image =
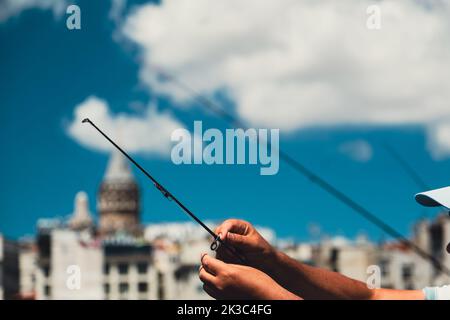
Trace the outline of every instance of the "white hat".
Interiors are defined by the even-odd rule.
[[[441,188],[416,194],[415,198],[418,203],[424,206],[430,207],[443,206],[450,210],[450,187]]]

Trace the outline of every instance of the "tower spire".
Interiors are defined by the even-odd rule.
[[[133,176],[129,165],[125,158],[118,150],[114,150],[111,155],[104,177],[104,181],[120,181],[124,182],[131,181],[135,181]]]
[[[81,191],[76,194],[74,206],[74,211],[71,218],[69,222],[69,226],[74,229],[80,229],[89,227],[93,225],[93,220],[90,211],[89,212],[88,198],[87,194],[83,191]]]
[[[114,150],[111,154],[105,173],[104,178],[99,188],[97,205],[100,217],[100,231],[104,234],[112,234],[118,231],[125,231],[136,234],[139,230],[139,211],[140,207],[139,200],[139,190],[129,165],[124,156],[118,151]]]

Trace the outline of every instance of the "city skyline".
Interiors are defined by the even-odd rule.
[[[104,167],[104,172],[98,184],[98,190],[93,194],[97,195],[91,200],[85,190],[80,189],[77,193],[73,195],[73,200],[67,214],[63,215],[47,216],[38,218],[33,227],[36,228],[39,221],[59,221],[61,226],[68,225],[71,217],[75,211],[73,211],[76,205],[78,196],[81,194],[86,195],[86,205],[90,215],[93,219],[92,223],[100,228],[100,214],[98,210],[99,203],[98,200],[100,195],[102,182],[114,175],[124,175],[116,172],[122,168],[126,168],[131,179],[136,179],[132,164],[118,152],[113,150],[109,156],[109,158]],[[307,225],[307,236],[300,240],[294,235],[288,234],[276,239],[282,241],[304,242],[319,241],[326,239],[335,239],[339,242],[344,240],[351,242],[360,236],[370,236],[363,230],[358,230],[358,232],[350,236],[339,231],[334,233],[323,233],[319,225],[312,223]],[[185,223],[198,227],[199,230],[204,231],[193,220],[188,217],[180,209],[179,213],[180,219],[154,221],[141,221],[142,228],[145,228],[150,225],[161,226],[180,223],[181,225]],[[7,239],[24,240],[35,237],[35,232],[19,235],[14,238],[7,235]],[[435,209],[436,214],[423,217],[432,220],[439,214],[446,213],[439,209]],[[221,220],[207,220],[206,225],[216,225]],[[382,235],[379,239],[370,238],[371,241],[385,240],[390,238]],[[262,228],[268,228],[269,233],[273,231],[269,225],[263,225]],[[142,220],[143,212],[139,212],[140,219]],[[138,186],[138,192],[141,194],[140,186]],[[418,222],[415,219],[413,223]],[[184,215],[186,219],[182,219]],[[207,235],[205,230],[205,237]]]

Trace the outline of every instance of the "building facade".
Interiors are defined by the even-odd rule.
[[[0,299],[15,299],[19,291],[19,248],[18,243],[14,241],[10,241],[0,234]]]

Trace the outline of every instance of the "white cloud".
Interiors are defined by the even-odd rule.
[[[203,94],[211,94],[223,88],[236,103],[238,115],[252,125],[294,130],[320,125],[346,125],[350,124],[391,125],[418,124],[430,129],[438,121],[445,121],[450,127],[450,36],[450,2],[435,0],[430,1],[314,0],[219,0],[163,0],[161,5],[149,4],[138,7],[126,18],[122,31],[125,36],[139,46],[142,55],[141,80],[157,92],[167,94],[181,102],[186,98],[185,93],[157,77],[154,69],[160,67],[172,73]],[[374,4],[381,7],[381,30],[370,30],[366,28],[367,7]],[[430,145],[450,152],[450,145],[435,134],[430,134]]]
[[[67,127],[67,133],[76,141],[87,148],[99,151],[108,152],[112,151],[112,145],[89,125],[81,122],[84,118],[89,118],[114,140],[127,151],[133,153],[139,153],[154,154],[166,157],[169,157],[172,144],[170,137],[172,132],[176,129],[183,128],[183,125],[176,120],[168,113],[159,112],[155,107],[150,107],[145,111],[144,115],[112,114],[109,109],[107,102],[92,95],[74,109],[74,118]]]
[[[371,145],[367,141],[363,140],[356,140],[355,141],[351,141],[343,143],[339,147],[339,151],[349,157],[353,160],[359,162],[367,162],[372,159],[373,154],[373,150]]]
[[[17,16],[23,11],[31,9],[52,10],[55,16],[61,16],[65,11],[68,5],[67,0],[0,0],[0,22],[3,22],[9,19],[10,17]]]
[[[435,159],[442,159],[446,157],[450,156],[450,122],[439,123],[434,125],[429,128],[429,133],[428,133],[430,137],[428,145],[429,150]]]
[[[110,10],[108,14],[109,18],[118,23],[120,22],[122,18],[127,5],[127,0],[111,0],[111,5]]]

